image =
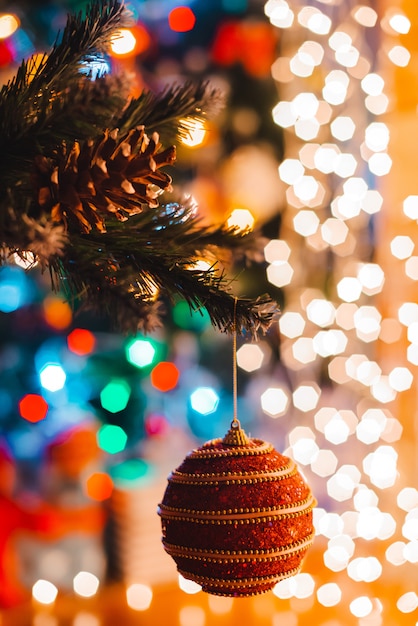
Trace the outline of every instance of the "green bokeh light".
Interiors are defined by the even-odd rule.
[[[116,413],[125,409],[128,403],[131,393],[131,389],[128,383],[122,379],[114,379],[104,387],[100,394],[100,398],[102,406],[104,409],[112,413]]]
[[[155,467],[142,459],[137,458],[135,459],[129,459],[110,468],[110,474],[115,486],[127,488],[137,487],[140,484],[145,484],[151,481],[155,476]]]
[[[116,425],[103,425],[99,430],[97,434],[97,441],[100,448],[110,454],[115,454],[124,450],[127,442],[127,435],[123,429]]]
[[[173,319],[176,325],[185,330],[192,330],[198,332],[204,331],[211,324],[209,315],[206,309],[204,308],[197,311],[191,310],[187,302],[181,299],[173,308]]]

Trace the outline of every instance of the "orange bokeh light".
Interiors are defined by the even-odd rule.
[[[174,31],[179,32],[186,32],[192,30],[196,22],[196,18],[193,12],[189,7],[184,6],[180,6],[175,8],[169,13],[168,18],[170,28]]]
[[[86,355],[91,353],[94,349],[96,342],[95,337],[91,331],[84,329],[77,328],[70,333],[67,338],[67,343],[69,350],[78,355]]]
[[[57,330],[61,330],[67,328],[70,324],[72,320],[72,313],[70,305],[62,299],[55,297],[48,297],[43,301],[44,316],[47,323],[53,328]]]
[[[27,394],[20,400],[19,405],[19,409],[21,417],[30,422],[34,423],[38,422],[42,420],[46,417],[48,410],[48,404],[42,396],[35,394]]]
[[[111,496],[113,489],[113,482],[109,475],[103,472],[97,472],[92,474],[87,478],[86,483],[86,491],[88,496],[97,501],[103,501],[107,499]]]
[[[161,362],[155,366],[151,373],[151,382],[154,387],[160,391],[165,392],[169,391],[175,388],[178,382],[179,376],[180,374],[178,369],[174,363],[168,362]]]

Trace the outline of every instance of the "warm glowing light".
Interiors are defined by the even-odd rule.
[[[12,14],[2,14],[0,17],[0,39],[5,39],[9,37],[18,29],[20,24],[18,19],[16,15]]]
[[[398,314],[398,318],[401,324],[407,327],[416,322],[418,322],[418,304],[414,302],[405,302],[399,307]]]
[[[383,123],[373,122],[366,128],[365,133],[365,142],[367,147],[371,150],[375,152],[381,151],[386,149],[388,145],[390,136],[389,134],[389,130],[386,124]]]
[[[371,215],[380,211],[383,204],[383,198],[380,193],[376,190],[368,190],[365,196],[362,201],[362,210],[366,213]]]
[[[193,120],[187,119],[179,122],[187,126],[187,134],[180,137],[180,142],[188,147],[196,147],[201,145],[205,139],[206,135],[206,130],[205,125],[202,121],[197,119]]]
[[[330,450],[320,449],[317,454],[315,459],[311,463],[311,468],[313,472],[319,476],[324,477],[328,476],[334,473],[336,468],[338,464],[338,460],[335,454]]]
[[[418,220],[418,195],[408,195],[403,202],[403,211],[406,216],[414,220]]]
[[[292,350],[294,358],[298,361],[305,364],[313,361],[316,359],[317,353],[314,348],[313,339],[309,337],[299,337],[292,346]]]
[[[281,387],[270,387],[262,393],[260,398],[263,411],[272,417],[275,418],[279,417],[286,412],[289,402],[289,398],[286,392]]]
[[[259,345],[255,344],[245,344],[238,349],[237,354],[237,363],[240,368],[248,372],[252,372],[258,369],[262,366],[265,356],[263,351]]]
[[[38,263],[38,262],[34,254],[30,252],[21,252],[20,254],[14,253],[13,257],[13,262],[18,266],[25,270],[34,268]]]
[[[410,31],[411,24],[410,20],[403,14],[399,13],[395,13],[390,17],[389,22],[390,26],[399,34],[406,34]]]
[[[357,275],[358,279],[362,285],[363,292],[367,295],[374,295],[380,292],[383,286],[385,277],[383,271],[379,265],[374,263],[366,263],[360,265]]]
[[[291,27],[293,23],[294,19],[294,14],[285,0],[268,0],[265,6],[266,15],[268,15],[271,23],[275,26],[286,29]]]
[[[337,292],[340,299],[346,302],[353,302],[359,299],[362,290],[362,286],[359,280],[355,277],[347,277],[349,276],[343,278],[338,282],[337,287]]]
[[[368,161],[368,165],[371,172],[377,176],[383,176],[389,173],[392,166],[392,160],[390,156],[386,153],[374,153]]]
[[[363,581],[366,582],[371,582],[378,579],[382,573],[382,565],[376,557],[359,557],[352,560],[347,567],[348,576],[353,580],[357,582]]]
[[[348,341],[347,336],[340,330],[330,329],[332,330],[322,331],[318,332],[313,338],[312,346],[315,352],[322,357],[326,357],[344,352]]]
[[[35,600],[40,603],[48,605],[53,603],[57,597],[58,591],[57,587],[52,583],[48,581],[43,579],[38,579],[34,584],[32,588],[32,595]]]
[[[75,593],[83,597],[90,597],[94,596],[97,592],[99,587],[99,579],[93,574],[89,572],[85,571],[81,571],[73,578],[73,586]]]
[[[378,15],[375,10],[370,7],[363,5],[358,5],[353,9],[352,13],[355,20],[360,24],[366,27],[370,28],[374,27],[378,19]]]
[[[369,597],[365,596],[361,596],[354,599],[349,605],[350,611],[354,616],[360,618],[365,617],[371,613],[373,609],[373,604]]]
[[[326,439],[331,443],[335,445],[339,445],[345,442],[348,438],[350,434],[350,429],[349,427],[342,417],[340,413],[336,412],[329,421],[325,424],[323,431]]]
[[[376,486],[383,489],[393,486],[397,477],[397,461],[398,455],[392,446],[381,446],[373,452],[368,454],[363,460],[363,468],[365,472],[370,478],[371,482]]]
[[[317,169],[322,172],[328,174],[334,171],[336,166],[337,161],[340,151],[336,145],[332,144],[324,144],[315,151],[314,158],[314,164]]]
[[[288,261],[291,251],[289,246],[286,241],[277,239],[273,239],[268,242],[264,248],[264,252],[265,260],[269,263],[273,263],[276,261]]]
[[[325,607],[329,607],[337,605],[341,601],[342,597],[342,592],[340,587],[335,583],[327,583],[318,588],[317,593],[317,598],[319,603]]]
[[[234,599],[230,597],[217,596],[213,595],[208,595],[208,602],[209,608],[212,613],[216,615],[224,615],[228,613],[232,610],[233,606]]]
[[[314,211],[308,210],[300,210],[297,214],[293,219],[294,231],[305,237],[315,234],[318,229],[320,222],[319,218]]]
[[[296,182],[304,175],[305,169],[302,164],[298,159],[293,159],[290,158],[283,160],[278,169],[280,178],[286,183],[290,185],[294,184]]]
[[[136,46],[136,39],[132,31],[128,29],[124,28],[118,31],[113,36],[111,40],[111,49],[113,54],[122,56],[127,55],[133,52]]]
[[[246,209],[234,209],[227,220],[227,224],[229,228],[238,230],[239,231],[245,231],[252,230],[255,221],[254,217],[250,211]]]
[[[388,56],[394,65],[401,67],[405,67],[408,65],[411,58],[411,54],[408,49],[402,46],[396,45],[388,52]]]
[[[279,326],[281,333],[287,337],[292,338],[299,337],[303,333],[306,323],[304,319],[300,313],[296,312],[286,311],[279,319]]]
[[[396,605],[401,613],[411,613],[418,608],[418,596],[416,592],[411,591],[402,595],[398,600]]]
[[[401,260],[406,259],[411,256],[414,249],[414,243],[412,239],[408,236],[402,236],[400,235],[393,238],[390,244],[391,251],[393,256]]]
[[[418,280],[418,256],[412,256],[406,260],[405,265],[405,274],[410,278],[415,281]]]
[[[396,367],[389,373],[389,384],[394,390],[399,392],[404,391],[411,388],[414,379],[413,375],[409,369],[405,367]]]
[[[321,391],[319,387],[315,382],[310,384],[302,384],[298,386],[295,390],[292,395],[293,401],[294,406],[300,410],[306,412],[315,409],[318,403],[320,396]]]
[[[418,489],[410,487],[405,487],[398,492],[397,499],[397,503],[398,507],[405,511],[409,512],[415,508],[418,508]]]
[[[359,476],[353,476],[350,472],[340,468],[335,475],[330,478],[327,482],[327,491],[329,496],[335,500],[340,502],[351,498],[360,478]]]
[[[321,327],[328,326],[332,324],[335,318],[335,309],[334,305],[330,302],[326,300],[320,299],[313,299],[308,305],[306,311],[308,319],[312,322]]]
[[[287,262],[275,262],[269,265],[266,270],[267,278],[269,282],[278,287],[282,287],[290,283],[293,277],[294,271],[290,264],[286,261]]]
[[[330,125],[331,132],[333,136],[337,139],[341,141],[346,141],[350,140],[353,136],[356,128],[354,121],[350,117],[346,116],[340,116],[336,117]]]
[[[305,175],[300,178],[294,183],[293,188],[295,194],[297,198],[303,202],[307,202],[313,199],[316,195],[318,191],[319,187],[318,181],[312,176],[305,176]]]
[[[180,589],[184,592],[190,595],[193,595],[201,591],[202,587],[198,584],[195,582],[184,577],[180,574],[178,576],[178,584]]]
[[[126,590],[126,600],[129,607],[134,610],[139,611],[143,611],[147,610],[150,606],[153,598],[153,593],[151,587],[145,584],[135,583],[128,586]]]

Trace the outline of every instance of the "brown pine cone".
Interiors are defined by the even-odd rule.
[[[153,133],[150,139],[141,125],[119,138],[117,129],[104,132],[102,137],[95,141],[86,141],[82,146],[76,140],[69,150],[65,142],[56,150],[51,158],[39,155],[35,160],[32,180],[35,188],[35,204],[56,222],[63,223],[67,230],[80,230],[86,234],[94,227],[103,233],[106,229],[105,220],[106,214],[114,214],[121,222],[143,210],[144,205],[152,209],[158,206],[158,198],[163,191],[171,191],[171,177],[160,168],[174,163],[176,158],[175,145],[162,151],[158,133]]]

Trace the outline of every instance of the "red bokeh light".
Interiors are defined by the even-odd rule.
[[[168,18],[170,28],[174,31],[179,32],[186,32],[192,30],[196,22],[196,18],[193,12],[189,7],[184,6],[180,6],[175,8],[169,13]]]
[[[178,382],[179,376],[179,371],[175,364],[170,362],[161,362],[155,366],[151,373],[151,382],[154,387],[159,390],[165,392],[169,391],[175,388]]]
[[[34,423],[38,422],[42,420],[46,417],[48,410],[48,404],[42,396],[35,394],[27,394],[20,400],[19,405],[20,416],[30,422]]]
[[[91,353],[94,349],[96,342],[95,335],[94,337],[93,333],[86,329],[81,329],[77,328],[70,333],[67,338],[67,343],[69,350],[78,355],[86,355]]]

